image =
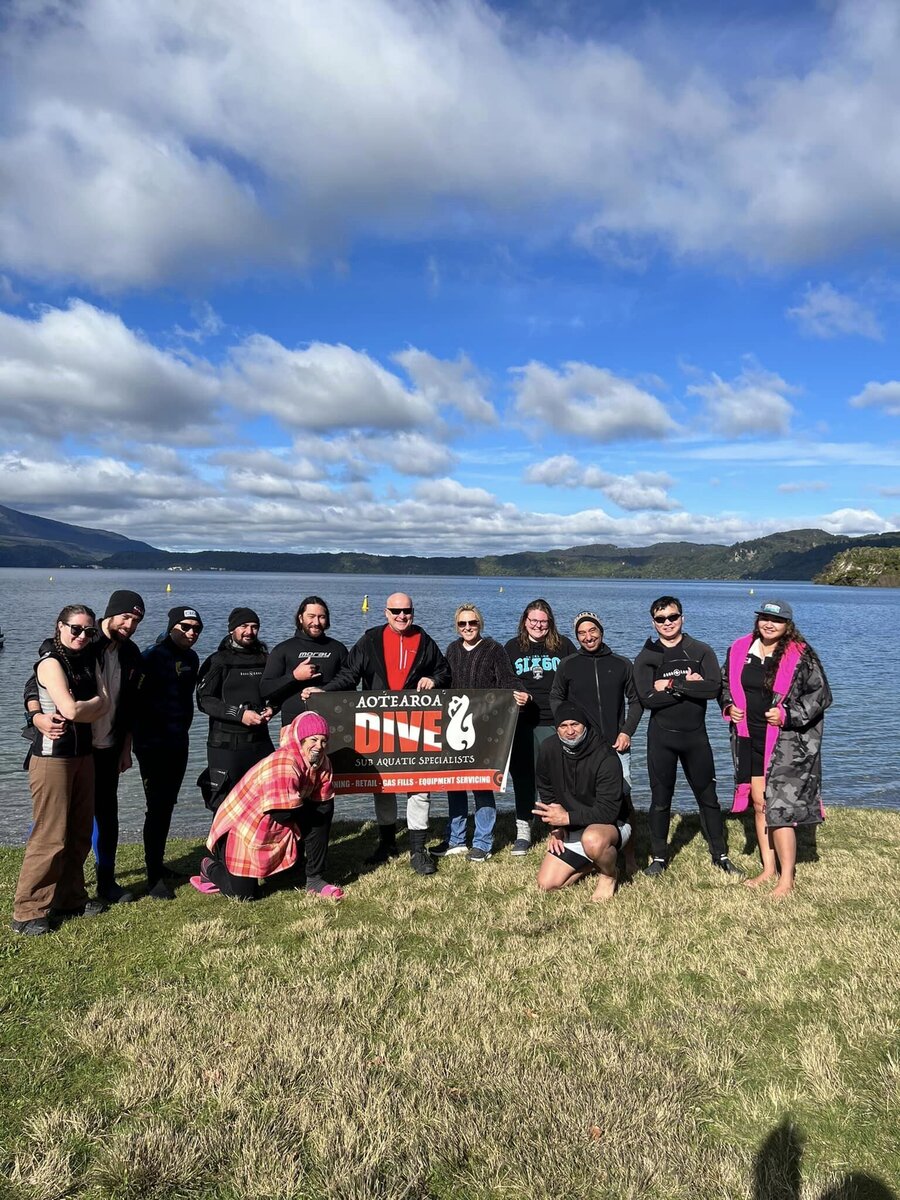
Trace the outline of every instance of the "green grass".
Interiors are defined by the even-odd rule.
[[[0,1193],[19,1200],[187,1198],[331,1200],[608,1197],[792,1200],[887,1198],[900,1177],[900,816],[882,812],[841,810],[818,833],[818,859],[799,863],[797,895],[779,905],[714,873],[690,817],[680,824],[682,849],[662,880],[629,883],[609,905],[590,905],[587,883],[552,896],[535,892],[536,855],[514,860],[503,849],[486,865],[447,859],[432,880],[415,877],[404,860],[355,878],[355,870],[374,838],[370,827],[338,827],[331,852],[332,875],[348,881],[348,898],[339,907],[286,888],[246,906],[180,889],[173,904],[142,900],[36,940],[0,933]],[[0,876],[9,907],[21,853],[0,850]],[[139,881],[139,851],[129,846],[120,853],[122,882]],[[196,865],[200,846],[175,842],[169,859]],[[749,869],[739,824],[729,830],[733,857]]]

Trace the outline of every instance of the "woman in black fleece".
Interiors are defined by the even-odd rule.
[[[451,686],[456,689],[512,689],[519,707],[527,703],[530,694],[519,689],[518,681],[505,650],[496,640],[483,636],[483,616],[475,605],[465,604],[458,607],[454,618],[459,637],[447,647],[446,656],[451,672]],[[493,834],[496,818],[496,793],[488,791],[475,791],[475,831],[472,850],[467,853],[470,861],[483,862],[492,856]],[[466,853],[466,829],[468,813],[468,793],[464,791],[448,792],[448,823],[446,840],[431,850],[437,856]]]
[[[536,779],[540,800],[533,811],[550,829],[547,853],[538,872],[537,887],[543,891],[557,890],[584,877],[595,869],[600,875],[592,897],[593,901],[609,900],[614,894],[617,880],[617,854],[630,837],[629,806],[624,794],[622,769],[617,755],[590,724],[586,715],[577,705],[564,700],[556,710],[556,736],[544,741],[539,749]]]

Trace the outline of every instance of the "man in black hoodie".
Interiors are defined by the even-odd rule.
[[[634,663],[634,680],[640,701],[650,712],[647,746],[647,759],[651,793],[649,816],[652,859],[644,874],[658,878],[668,866],[668,836],[677,768],[679,761],[697,802],[702,825],[715,866],[731,876],[743,875],[728,859],[723,820],[716,789],[715,764],[705,725],[706,703],[717,697],[721,686],[721,672],[712,648],[684,634],[681,602],[673,596],[661,596],[650,605],[650,614],[659,637],[647,640]]]
[[[555,717],[561,703],[566,700],[574,702],[584,711],[609,746],[619,754],[624,777],[626,794],[630,794],[630,744],[644,712],[634,685],[632,663],[628,658],[614,653],[603,640],[603,627],[598,616],[591,611],[583,611],[574,620],[574,631],[581,648],[578,653],[563,659],[556,671],[550,691],[550,705]]]
[[[261,694],[261,681],[268,654],[267,647],[259,639],[260,620],[256,612],[246,606],[232,609],[228,619],[228,633],[215,652],[206,659],[200,667],[197,686],[197,707],[210,718],[207,747],[210,806],[221,800],[249,769],[274,750],[268,726],[274,712],[273,707],[263,701]]]
[[[328,692],[354,689],[361,684],[363,690],[380,691],[422,690],[450,686],[451,672],[444,656],[432,638],[413,622],[414,610],[412,599],[406,593],[394,593],[388,597],[385,610],[386,623],[366,631],[350,651],[346,665],[322,688],[308,687],[303,694],[304,700],[310,692],[320,690]],[[407,800],[407,823],[412,869],[421,875],[433,875],[436,869],[434,860],[426,848],[431,797],[425,793],[410,793]],[[368,862],[381,863],[399,854],[396,844],[397,803],[395,794],[375,795],[376,820],[379,826],[379,845]]]
[[[537,887],[543,891],[558,890],[596,870],[600,876],[591,899],[598,902],[612,898],[617,885],[617,851],[626,844],[631,834],[628,803],[624,796],[622,771],[618,755],[614,753],[580,707],[566,700],[557,705],[555,736],[544,741],[539,748],[535,777],[540,797],[533,812],[550,830],[546,855],[538,872]]]

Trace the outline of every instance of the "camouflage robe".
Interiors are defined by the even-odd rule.
[[[821,791],[821,748],[825,711],[832,702],[832,695],[823,669],[812,656],[803,652],[781,704],[784,712],[784,724],[779,731],[767,766],[765,792],[767,827],[774,828],[816,824],[824,819]],[[727,654],[723,669],[723,688],[720,702],[724,710],[732,701],[729,679],[730,655]],[[731,744],[737,778],[739,759],[739,739],[736,727],[731,724]],[[746,806],[735,803],[734,812]]]

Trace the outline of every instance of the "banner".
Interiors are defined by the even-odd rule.
[[[518,711],[511,691],[434,689],[421,691],[312,693],[307,706],[322,715],[330,725],[328,753],[334,770],[335,795],[355,793],[436,792],[451,790],[505,790],[509,760]]]

